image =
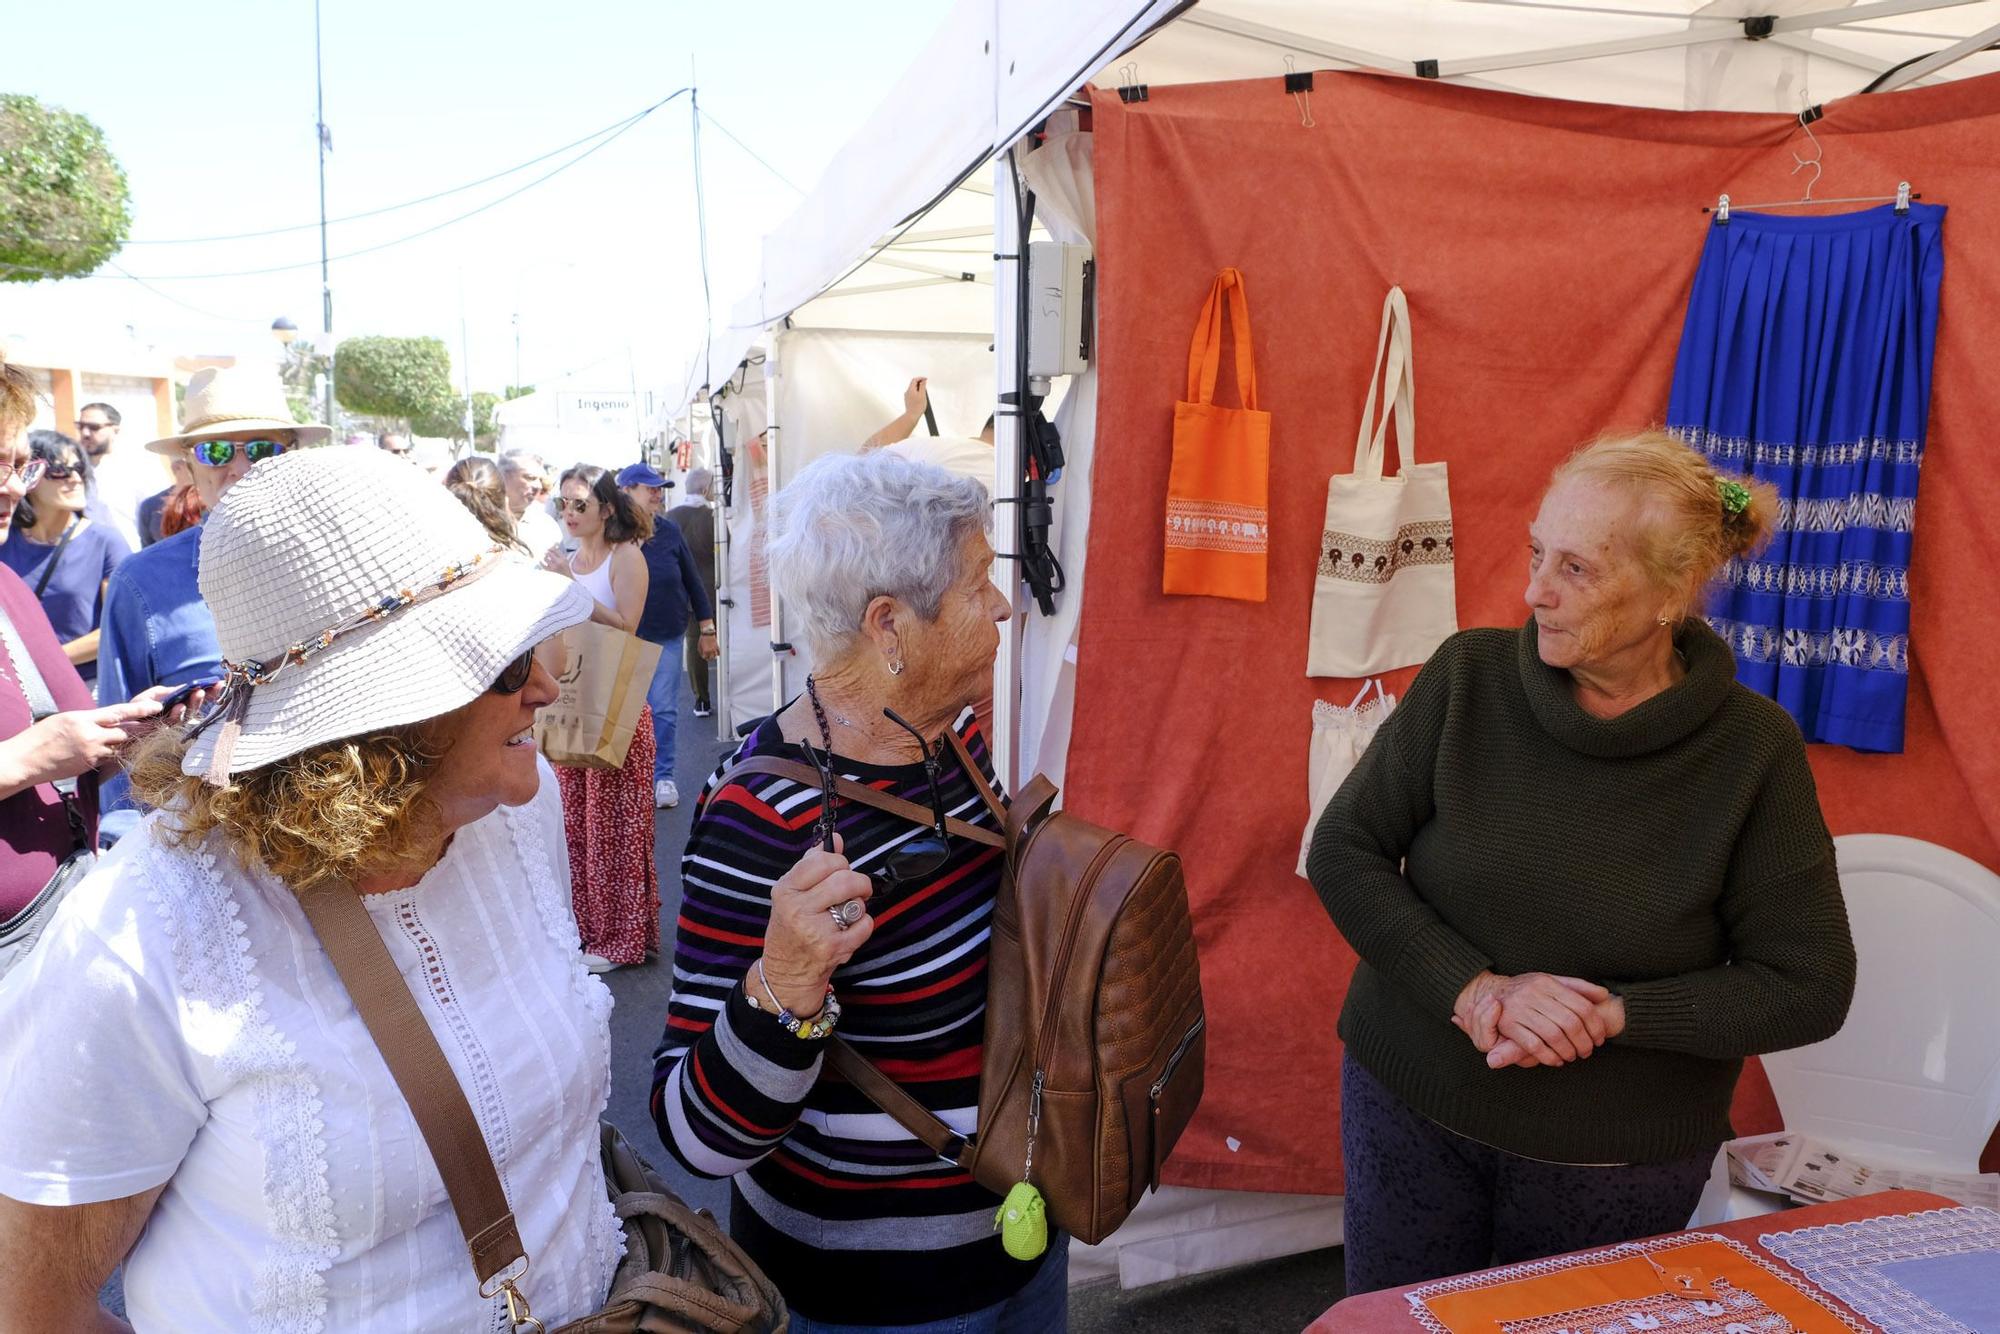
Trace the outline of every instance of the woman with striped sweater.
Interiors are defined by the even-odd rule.
[[[656,1063],[651,1107],[664,1144],[690,1172],[733,1179],[731,1232],[785,1293],[798,1334],[871,1330],[1059,1331],[1065,1327],[1066,1238],[1029,1263],[1007,1257],[993,1223],[1000,1201],[957,1166],[939,1159],[824,1064],[824,1045],[835,1023],[841,1036],[961,1135],[976,1132],[990,920],[1002,873],[999,852],[853,802],[826,801],[824,784],[768,774],[725,776],[745,759],[809,757],[828,772],[986,828],[995,822],[943,732],[955,730],[987,784],[998,784],[971,704],[987,696],[1006,600],[990,581],[989,502],[981,486],[924,463],[876,455],[828,457],[809,466],[775,501],[768,550],[772,580],[818,664],[805,694],[760,725],[707,785],[685,856],[672,1002]]]

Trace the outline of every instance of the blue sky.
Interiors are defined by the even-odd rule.
[[[722,124],[797,186],[807,187],[930,39],[952,0],[724,3],[323,0],[330,217],[415,198],[496,172],[634,114],[697,76],[701,95],[711,283],[717,309],[725,310],[755,277],[757,242],[801,197],[715,127]],[[120,336],[128,323],[172,353],[255,348],[277,315],[315,334],[321,319],[317,229],[204,245],[138,243],[283,228],[318,218],[311,0],[234,0],[185,6],[110,0],[104,3],[20,5],[10,15],[0,91],[25,92],[93,118],[127,171],[134,202],[133,243],[114,261],[166,295],[116,277],[0,287],[0,336],[54,333]],[[336,333],[436,334],[458,353],[463,310],[476,388],[513,382],[518,311],[522,379],[543,384],[571,371],[603,388],[674,380],[701,326],[688,98],[682,97],[572,169],[476,218],[384,252],[333,264]],[[473,191],[330,230],[335,256],[417,232],[521,186],[561,158]],[[293,264],[307,267],[263,276],[164,280]]]

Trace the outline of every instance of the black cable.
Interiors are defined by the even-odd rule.
[[[1862,95],[1876,92],[1882,83],[1897,73],[1911,65],[1930,58],[1939,52],[1931,52],[1904,60],[1885,70],[1859,91]],[[2000,50],[2000,41],[1984,47],[1982,51]]]
[[[328,225],[342,224],[388,214],[431,202],[470,190],[517,173],[607,134],[621,132],[690,90],[684,87],[658,102],[626,118],[537,156],[481,178],[415,199],[326,220]],[[124,246],[206,244],[262,238],[318,229],[321,224],[316,221],[244,233],[169,239],[134,239],[125,241]]]
[[[803,197],[807,192],[787,177],[731,131],[710,113],[703,111],[701,115],[712,127],[719,131],[778,180]]]
[[[383,251],[432,234],[481,214],[530,190],[574,166],[606,147],[640,123],[636,118],[574,157],[512,191],[466,212],[416,232],[385,242],[330,257],[329,262],[347,260]],[[321,260],[315,260],[248,270],[210,273],[138,276],[129,274],[124,275],[139,283],[173,281],[201,281],[264,275],[320,267]]]

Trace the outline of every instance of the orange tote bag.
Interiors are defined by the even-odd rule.
[[[1255,366],[1246,290],[1239,270],[1227,267],[1216,277],[1197,324],[1190,347],[1186,399],[1175,404],[1172,457],[1166,506],[1164,588],[1166,594],[1203,595],[1259,602],[1265,601],[1268,536],[1268,485],[1271,415],[1258,409]],[[1227,408],[1214,401],[1223,348],[1225,314],[1233,343],[1235,375],[1241,407]]]

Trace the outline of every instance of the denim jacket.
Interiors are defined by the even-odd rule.
[[[152,686],[217,680],[221,675],[220,654],[212,615],[201,598],[197,579],[201,528],[196,526],[143,549],[121,563],[109,581],[103,609],[96,690],[100,706],[121,702]],[[104,805],[107,810],[130,806],[127,779],[121,774],[105,783]]]

